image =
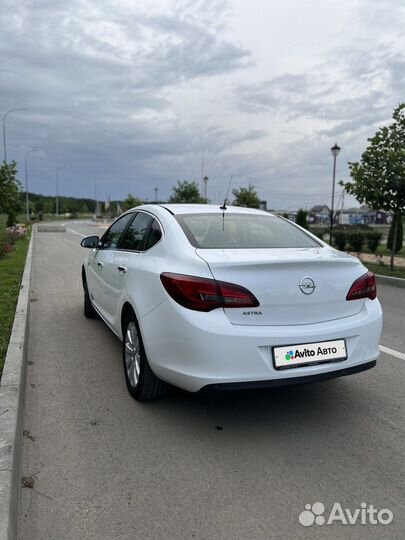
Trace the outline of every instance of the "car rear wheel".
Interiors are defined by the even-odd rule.
[[[166,392],[167,384],[156,377],[152,371],[146,356],[138,324],[134,315],[130,314],[124,324],[123,353],[123,362],[125,378],[128,390],[133,397],[139,401],[144,401],[156,399],[162,396]]]

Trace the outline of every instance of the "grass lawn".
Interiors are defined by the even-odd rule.
[[[377,263],[367,262],[369,261],[363,261],[363,263],[368,269],[376,274],[388,276],[401,278],[405,278],[405,268],[397,266],[394,271],[391,271],[389,266],[385,265],[381,265]]]
[[[391,254],[390,250],[385,247],[384,245],[380,244],[380,245],[377,249],[376,254],[381,255],[390,256]],[[397,253],[396,253],[395,257],[400,257],[404,258],[405,256],[405,248],[403,248]],[[371,251],[365,247],[362,250],[362,252],[367,253],[371,253]]]
[[[16,241],[13,251],[0,260],[0,377],[3,369],[5,357],[13,323],[23,270],[29,243],[29,237]],[[1,221],[0,226],[0,235],[1,235],[5,225]]]

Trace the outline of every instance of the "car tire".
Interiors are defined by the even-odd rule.
[[[83,275],[83,280],[84,302],[84,315],[86,318],[93,319],[98,317],[98,315],[96,311],[91,302],[90,296],[88,290],[87,283],[85,278]]]
[[[167,384],[155,376],[151,368],[147,359],[139,327],[138,323],[134,314],[132,312],[127,318],[123,326],[123,340],[122,344],[123,350],[123,365],[126,383],[129,392],[137,401],[145,401],[157,399],[163,396],[166,392],[167,388]]]

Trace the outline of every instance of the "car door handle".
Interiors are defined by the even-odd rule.
[[[102,269],[104,265],[103,262],[97,262],[97,266],[101,269]]]
[[[122,274],[126,273],[127,269],[125,266],[118,266],[117,268],[119,273]]]

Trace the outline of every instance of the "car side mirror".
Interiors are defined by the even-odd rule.
[[[98,236],[89,236],[82,239],[80,245],[85,248],[89,248],[91,249],[98,248],[99,246],[100,240]]]

